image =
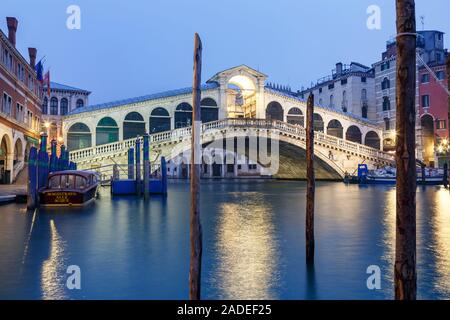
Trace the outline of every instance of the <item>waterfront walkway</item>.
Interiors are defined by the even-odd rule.
[[[27,166],[25,166],[22,170],[18,175],[16,180],[13,184],[5,185],[0,185],[0,196],[7,196],[11,195],[22,196],[26,196],[27,194],[27,183],[28,175]]]

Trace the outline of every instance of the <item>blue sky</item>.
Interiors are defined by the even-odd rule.
[[[356,61],[369,65],[380,59],[385,43],[395,32],[395,0],[226,0],[70,0],[41,0],[31,2],[27,0],[2,0],[0,19],[0,28],[7,34],[5,16],[16,16],[19,21],[17,40],[19,49],[27,57],[27,48],[33,46],[38,48],[38,57],[46,56],[46,67],[50,67],[53,81],[92,90],[91,104],[132,97],[191,85],[192,69],[193,33],[198,32],[203,40],[203,82],[218,71],[237,65],[246,64],[269,75],[269,81],[290,85],[294,89],[299,89],[328,74],[336,62]],[[416,0],[417,16],[425,15],[425,29],[436,29],[450,33],[450,0]],[[81,7],[81,30],[69,30],[66,26],[66,9],[71,3]],[[366,8],[373,3],[381,8],[381,30],[369,30],[366,26]],[[446,47],[449,47],[449,35],[445,34]],[[423,27],[418,23],[419,31]]]

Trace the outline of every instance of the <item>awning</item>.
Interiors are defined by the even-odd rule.
[[[37,146],[39,145],[39,140],[33,137],[32,137],[25,135],[25,139],[28,140],[26,141]]]

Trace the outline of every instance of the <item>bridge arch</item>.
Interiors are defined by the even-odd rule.
[[[292,124],[298,125],[304,127],[304,117],[303,113],[300,108],[297,107],[293,107],[289,109],[287,116],[287,123]]]
[[[320,132],[324,132],[324,121],[321,115],[317,113],[314,113],[313,116],[313,123],[314,131]]]
[[[207,97],[201,100],[201,119],[203,123],[211,122],[213,121],[217,121],[219,117],[219,110],[217,102],[212,98],[208,97]]]
[[[346,136],[345,139],[349,141],[355,142],[361,144],[362,144],[362,133],[359,127],[355,125],[350,125],[352,126],[349,126],[346,132]]]
[[[92,146],[92,136],[91,131],[87,125],[79,122],[74,124],[69,128],[67,136],[67,146],[68,150],[72,151],[80,149],[89,148]]]
[[[119,140],[119,128],[116,121],[113,118],[109,117],[103,117],[98,123],[96,127],[96,146],[110,143],[115,142]]]
[[[168,111],[164,108],[162,107],[158,107],[154,109],[153,109],[150,115],[149,124],[149,130],[150,134],[152,134],[160,132],[169,131],[171,128],[171,118]]]
[[[339,138],[343,139],[343,132],[344,130],[342,125],[341,122],[335,119],[333,119],[328,122],[326,134]]]
[[[185,102],[181,102],[176,108],[175,113],[175,128],[181,128],[190,126],[192,123],[192,107],[189,103]]]
[[[146,132],[145,127],[145,122],[144,117],[138,112],[134,111],[127,114],[123,122],[123,139],[125,140],[137,137],[137,136],[141,136]]]
[[[266,108],[266,119],[269,120],[275,120],[284,121],[284,111],[282,106],[279,102],[275,101],[273,101],[269,103]]]
[[[374,131],[369,131],[365,136],[364,140],[364,144],[367,146],[380,150],[381,146],[381,140],[378,134]]]

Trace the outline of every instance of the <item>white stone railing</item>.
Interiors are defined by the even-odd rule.
[[[293,135],[301,138],[306,139],[306,132],[303,127],[276,120],[254,119],[225,119],[202,124],[202,134],[212,130],[234,128],[252,128],[274,130]],[[315,132],[315,143],[321,143],[326,145],[362,155],[369,156],[389,161],[394,161],[393,155],[383,151],[364,145],[339,138],[320,132]],[[114,154],[121,152],[126,152],[130,147],[134,147],[136,143],[136,138],[125,140],[70,152],[70,160],[75,162],[88,160],[92,158]],[[156,144],[166,142],[175,142],[191,136],[191,127],[186,127],[150,135],[150,144]],[[141,139],[141,146],[142,144],[142,136]]]

